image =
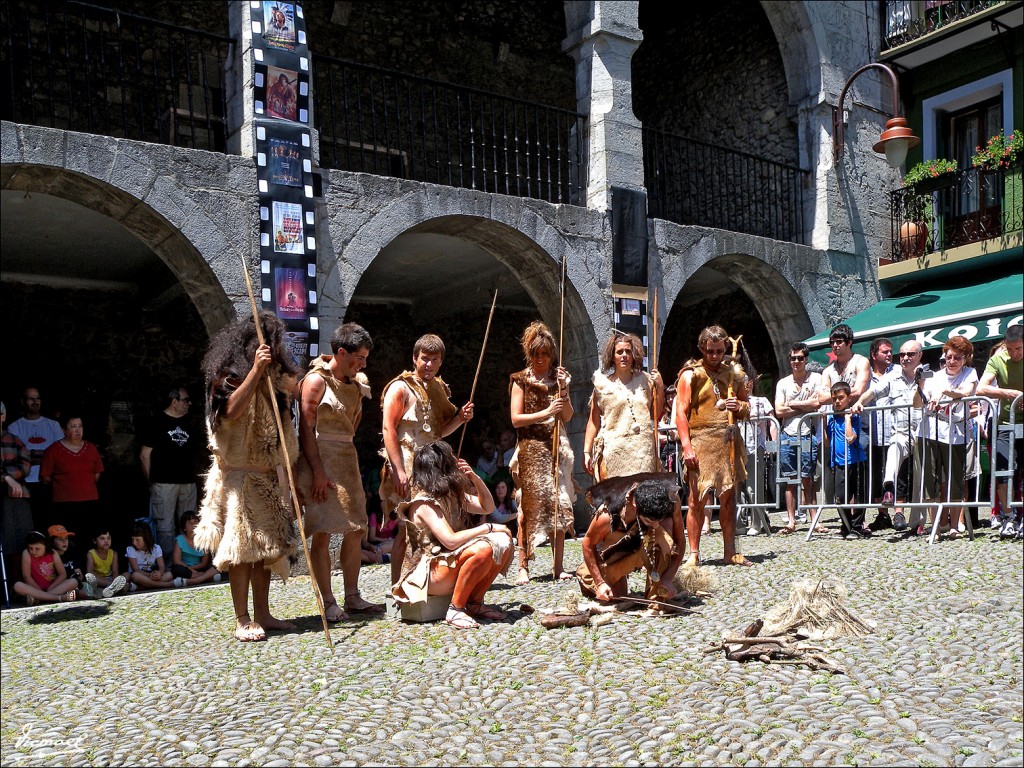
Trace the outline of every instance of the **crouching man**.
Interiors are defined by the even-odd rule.
[[[576,572],[582,595],[604,601],[627,596],[629,573],[643,567],[647,576],[645,594],[647,599],[664,599],[674,596],[673,579],[682,561],[685,549],[684,528],[678,484],[674,473],[642,473],[636,475],[612,478],[592,487],[588,493],[588,499],[597,508],[582,542],[583,563]]]

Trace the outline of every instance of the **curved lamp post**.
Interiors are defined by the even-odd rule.
[[[871,63],[862,67],[852,74],[841,91],[837,107],[833,109],[833,140],[834,158],[837,162],[843,157],[845,128],[843,104],[846,94],[852,83],[859,75],[870,69],[880,69],[887,73],[891,81],[893,105],[892,118],[888,119],[878,142],[873,145],[873,150],[880,154],[884,154],[889,165],[894,168],[901,166],[905,161],[908,150],[921,142],[913,133],[904,117],[898,117],[899,105],[899,87],[895,72],[889,66],[879,63]]]

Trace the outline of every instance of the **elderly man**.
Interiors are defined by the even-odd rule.
[[[852,413],[859,413],[874,400],[878,406],[892,406],[892,410],[877,412],[878,436],[881,445],[887,446],[881,485],[882,491],[882,506],[886,508],[907,500],[911,489],[911,463],[906,461],[911,452],[913,437],[916,433],[921,414],[919,409],[913,407],[914,394],[916,390],[915,373],[921,361],[922,347],[919,341],[909,340],[900,347],[899,365],[870,386],[851,408]],[[906,530],[908,526],[905,515],[901,509],[894,514],[893,527],[898,531]]]
[[[704,510],[709,492],[714,490],[720,503],[719,514],[724,542],[725,564],[752,565],[746,558],[736,553],[735,535],[736,519],[735,489],[745,478],[745,449],[740,432],[734,425],[735,420],[745,420],[750,416],[744,379],[745,373],[735,360],[725,360],[727,333],[721,326],[709,326],[700,333],[698,343],[702,356],[700,360],[690,360],[682,368],[678,381],[675,408],[675,424],[686,469],[690,495],[687,530],[691,553],[686,565],[700,565],[699,544],[705,517]]]

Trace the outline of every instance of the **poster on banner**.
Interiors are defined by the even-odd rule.
[[[278,317],[288,320],[307,320],[307,304],[305,280],[305,270],[298,268],[277,266],[274,271],[275,275],[276,313]]]
[[[275,0],[263,0],[263,37],[268,46],[285,51],[295,51],[297,38],[295,19],[295,5],[291,3],[279,2]]]
[[[270,66],[267,69],[266,104],[267,114],[272,117],[293,121],[297,119],[298,92],[299,76],[297,71]]]
[[[272,205],[273,211],[273,249],[275,253],[303,254],[305,250],[303,244],[303,220],[302,205],[295,203],[273,201]]]
[[[285,332],[284,339],[285,345],[292,354],[296,361],[300,370],[305,370],[308,366],[310,358],[309,341],[309,333],[302,331],[292,331],[290,330]]]
[[[301,161],[302,153],[298,142],[290,139],[279,137],[269,137],[268,142],[269,151],[268,156],[268,179],[271,183],[294,187],[302,187],[302,165]]]

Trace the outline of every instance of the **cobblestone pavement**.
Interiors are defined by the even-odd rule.
[[[328,650],[307,577],[271,584],[272,609],[279,617],[297,620],[299,631],[272,635],[267,643],[243,644],[233,641],[229,587],[222,585],[82,603],[6,611],[2,616],[2,761],[3,765],[526,765],[537,766],[673,764],[696,765],[1022,765],[1022,567],[1022,546],[984,532],[978,539],[938,543],[880,535],[866,541],[774,536],[741,539],[741,548],[758,563],[754,568],[721,567],[721,534],[704,537],[703,554],[721,587],[692,615],[670,618],[623,617],[604,627],[548,630],[514,609],[509,621],[461,632],[442,624],[405,624],[384,619],[347,622],[333,627],[334,650]],[[732,662],[703,650],[786,599],[793,580],[808,577],[840,578],[850,591],[849,608],[878,624],[875,635],[826,642],[826,651],[848,674],[830,674],[801,667]],[[503,608],[556,608],[576,589],[572,583],[553,583],[549,577],[518,588],[499,580],[489,598]],[[382,596],[389,567],[376,565],[361,572],[364,595]],[[550,550],[541,548],[535,576],[550,566]],[[580,562],[579,543],[568,544],[567,564]]]

